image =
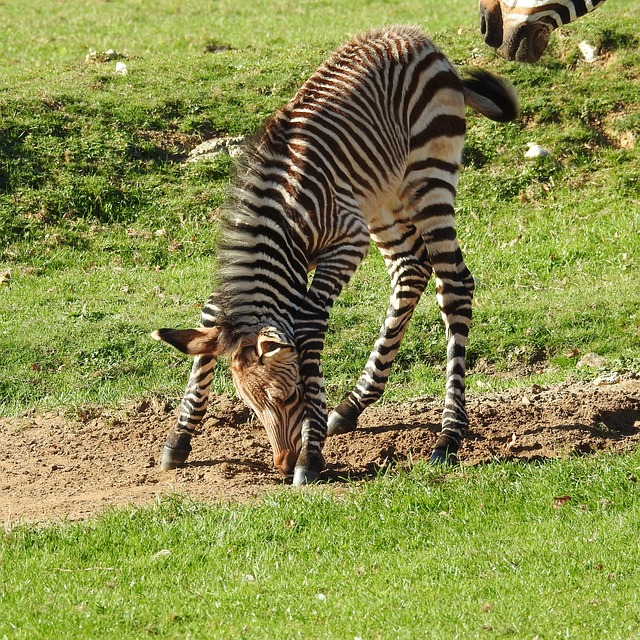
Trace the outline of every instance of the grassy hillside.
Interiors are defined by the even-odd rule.
[[[291,95],[329,51],[353,33],[371,26],[408,21],[424,26],[457,65],[480,65],[510,77],[520,94],[524,114],[518,123],[500,126],[470,114],[464,169],[460,184],[458,225],[466,256],[478,283],[469,353],[471,391],[517,383],[532,376],[543,381],[575,376],[576,352],[598,352],[611,368],[638,368],[640,229],[637,132],[640,128],[640,105],[638,20],[630,0],[617,0],[556,36],[542,63],[530,68],[500,61],[480,42],[473,3],[361,2],[219,2],[204,15],[201,2],[75,2],[4,2],[0,16],[1,60],[0,108],[0,414],[14,414],[30,408],[76,407],[89,403],[113,404],[148,394],[179,398],[191,363],[147,337],[154,327],[193,325],[211,287],[217,212],[227,188],[232,162],[228,157],[199,163],[184,163],[188,150],[212,136],[250,134]],[[324,364],[330,401],[336,403],[355,381],[378,331],[386,304],[388,281],[379,255],[374,251],[335,306]],[[431,289],[421,303],[390,380],[387,399],[442,393],[445,354],[443,332]],[[601,59],[590,65],[581,61],[577,45],[583,38],[601,46]],[[116,61],[86,54],[115,49],[128,71],[126,77],[115,72]],[[523,157],[530,140],[547,147],[552,156],[533,160]],[[232,388],[222,366],[213,385],[217,391]]]

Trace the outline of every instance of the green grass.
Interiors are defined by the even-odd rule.
[[[587,458],[537,465],[503,464],[445,474],[424,464],[410,472],[391,473],[363,486],[296,492],[286,489],[268,497],[260,505],[208,507],[180,499],[165,499],[152,509],[113,511],[94,522],[46,527],[18,527],[0,537],[1,604],[0,637],[31,638],[435,638],[635,638],[640,630],[640,605],[637,586],[640,579],[640,513],[637,478],[640,472],[640,456]]]
[[[290,96],[331,49],[357,30],[393,22],[413,22],[425,26],[456,65],[476,64],[509,76],[520,92],[523,114],[518,124],[499,125],[471,115],[458,201],[458,224],[468,263],[478,281],[469,351],[469,390],[516,383],[525,372],[547,382],[571,377],[577,360],[564,357],[573,349],[598,352],[617,368],[638,368],[640,290],[634,277],[640,263],[640,187],[637,176],[640,87],[637,20],[629,0],[619,0],[556,35],[543,65],[525,66],[500,61],[480,42],[473,3],[417,7],[415,2],[307,2],[303,8],[292,2],[220,3],[204,17],[202,3],[165,1],[150,7],[142,2],[4,3],[0,27],[4,80],[0,87],[0,274],[10,272],[0,287],[0,415],[13,415],[30,408],[78,407],[88,403],[116,404],[151,395],[180,396],[190,362],[149,339],[148,332],[159,326],[193,326],[212,286],[217,210],[226,194],[232,164],[229,159],[185,165],[186,152],[210,136],[250,134]],[[325,369],[330,403],[337,403],[356,381],[384,315],[389,281],[375,249],[335,306],[327,342]],[[385,397],[394,400],[442,392],[445,353],[443,331],[430,288],[406,337]],[[127,57],[128,76],[115,74],[115,61],[85,65],[86,53],[114,48]],[[576,45],[583,37],[602,46],[604,63],[580,64]],[[553,157],[535,161],[522,157],[530,139],[548,147]],[[230,391],[231,385],[223,365],[216,375],[215,389]]]

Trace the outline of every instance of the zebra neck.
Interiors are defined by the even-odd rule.
[[[222,230],[222,240],[219,253],[220,263],[219,297],[224,314],[232,320],[239,335],[251,334],[264,327],[271,326],[280,330],[288,338],[293,338],[296,313],[306,293],[309,256],[304,236],[297,232],[296,225],[287,214],[285,208],[273,202],[237,202],[234,212],[228,214]]]

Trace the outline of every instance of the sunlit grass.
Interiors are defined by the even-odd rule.
[[[510,372],[509,385],[536,375],[546,382],[571,377],[577,360],[567,353],[598,352],[613,366],[637,367],[640,294],[635,275],[640,264],[638,158],[638,39],[630,1],[619,0],[556,35],[542,65],[527,66],[501,62],[481,43],[473,7],[460,3],[445,9],[407,3],[308,2],[303,7],[289,3],[220,3],[204,17],[201,3],[165,1],[150,7],[143,3],[4,3],[0,25],[6,44],[0,54],[6,73],[0,92],[0,272],[0,338],[0,414],[95,402],[111,404],[150,394],[180,395],[190,362],[147,338],[156,326],[193,326],[213,281],[217,210],[225,198],[233,163],[227,156],[203,163],[183,163],[190,148],[213,135],[250,135],[283,103],[336,44],[365,27],[406,20],[425,26],[457,65],[477,64],[508,76],[519,90],[523,115],[519,122],[502,126],[470,114],[458,203],[458,229],[468,263],[477,281],[469,349],[470,391],[506,384],[504,376],[492,379],[491,372]],[[382,261],[374,249],[334,307],[323,361],[330,401],[336,404],[355,382],[384,316],[390,286]],[[442,393],[445,351],[443,332],[431,285],[420,304],[393,370],[385,399],[392,400]],[[115,73],[115,61],[85,65],[86,52],[112,48],[126,56],[128,76]],[[602,61],[588,66],[574,54],[582,37],[602,45]],[[536,160],[523,158],[529,140],[547,147],[552,156]],[[232,390],[223,369],[216,378],[217,389]]]
[[[266,497],[260,505],[210,507],[179,499],[165,499],[151,509],[112,511],[94,522],[43,527],[18,527],[0,537],[0,571],[2,575],[0,633],[12,638],[120,638],[124,637],[297,638],[455,638],[526,637],[633,638],[640,627],[637,586],[640,561],[637,539],[640,519],[637,481],[640,459],[636,456],[564,460],[541,465],[504,464],[446,473],[422,464],[410,472],[390,473],[364,485],[296,491],[286,489]]]

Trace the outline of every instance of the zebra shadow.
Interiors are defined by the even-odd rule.
[[[428,460],[441,428],[439,423],[428,421],[417,421],[412,423],[402,422],[373,426],[359,427],[350,433],[329,437],[325,446],[326,467],[321,475],[321,481],[329,483],[346,483],[370,480],[408,468],[419,460]]]

